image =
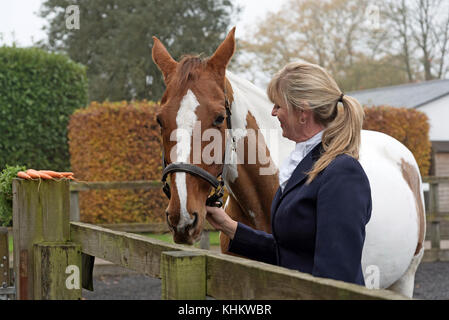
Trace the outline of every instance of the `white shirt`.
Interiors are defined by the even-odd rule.
[[[296,143],[295,149],[291,153],[287,159],[283,162],[280,168],[279,177],[279,182],[282,193],[287,184],[293,172],[299,164],[311,150],[321,142],[323,133],[323,130],[318,133],[309,139],[303,142]]]

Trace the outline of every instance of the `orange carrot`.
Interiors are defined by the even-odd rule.
[[[33,169],[28,169],[27,171],[26,169],[26,174],[27,174],[32,178],[40,178],[40,176],[38,172],[39,171],[37,171]]]
[[[58,172],[64,177],[73,176],[73,172]]]
[[[53,179],[53,177],[45,173],[39,171],[39,174],[42,179],[49,179],[49,180]]]
[[[28,179],[28,180],[32,179],[29,175],[22,171],[19,171],[17,174],[18,177],[24,179]]]
[[[64,176],[61,173],[49,170],[39,170],[40,175],[42,173],[43,173],[48,175],[53,178],[61,178]]]

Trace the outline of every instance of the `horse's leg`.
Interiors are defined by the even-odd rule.
[[[249,220],[243,211],[235,198],[230,194],[229,194],[225,210],[228,215],[234,220],[245,224],[251,227],[254,227],[253,223]],[[228,252],[229,243],[230,239],[222,232],[220,232],[220,242],[221,252],[226,254],[235,255]]]
[[[414,286],[415,280],[415,274],[418,267],[423,257],[424,251],[424,247],[421,247],[419,253],[414,256],[409,266],[404,275],[391,285],[388,289],[411,298],[413,297]]]

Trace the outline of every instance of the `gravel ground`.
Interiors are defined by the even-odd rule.
[[[83,299],[92,300],[159,300],[161,296],[161,280],[137,274],[131,274],[127,275],[100,275],[94,276],[94,292],[83,290]],[[449,262],[422,262],[419,267],[416,274],[414,298],[421,299],[449,299]]]
[[[129,275],[114,275],[94,276],[94,291],[90,291],[83,289],[82,292],[83,299],[90,300],[157,300],[161,299],[161,280],[138,274],[133,274]]]

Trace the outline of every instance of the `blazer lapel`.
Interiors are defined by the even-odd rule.
[[[271,219],[273,224],[275,214],[281,201],[286,194],[298,184],[300,183],[307,177],[306,172],[310,171],[310,170],[314,164],[319,158],[323,150],[320,142],[311,152],[309,152],[306,156],[298,165],[292,174],[283,192],[281,192],[281,188],[279,187],[276,193],[272,202],[271,211],[272,218]]]
[[[306,173],[310,171],[315,163],[319,158],[321,154],[322,150],[322,144],[320,143],[308,153],[304,159],[300,162],[292,174],[279,200],[281,201],[289,191],[293,189],[296,185],[300,183],[307,177]]]

